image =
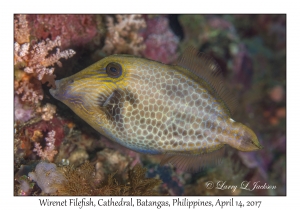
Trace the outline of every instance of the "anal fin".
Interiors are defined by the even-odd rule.
[[[224,156],[225,150],[225,146],[223,146],[223,147],[219,149],[209,153],[205,153],[196,155],[188,154],[165,154],[162,156],[162,160],[160,164],[163,165],[167,163],[171,163],[174,166],[182,170],[192,172],[197,172],[206,167],[210,165],[219,165],[221,162]]]

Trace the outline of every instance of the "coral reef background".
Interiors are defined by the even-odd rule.
[[[106,195],[286,195],[286,15],[128,15],[14,15],[14,117],[15,121],[14,146],[14,165],[15,195],[36,195],[79,194],[90,195],[92,183],[97,183],[97,187],[92,189],[93,194]],[[187,46],[193,46],[214,58],[219,64],[227,81],[236,92],[238,107],[233,118],[245,124],[254,130],[265,149],[255,152],[245,153],[229,150],[220,165],[193,174],[178,170],[171,166],[160,166],[157,157],[134,152],[106,139],[73,113],[68,107],[53,98],[49,93],[49,88],[55,86],[54,80],[69,76],[92,64],[105,56],[124,53],[139,56],[169,64],[175,63],[178,57]],[[240,186],[243,181],[276,186],[276,189],[234,190],[207,189],[206,184],[209,180],[215,183]],[[46,187],[43,182],[45,174],[61,182]],[[82,189],[70,190],[68,183],[84,180]],[[83,169],[89,171],[89,174],[81,174]]]

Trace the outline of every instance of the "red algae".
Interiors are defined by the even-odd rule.
[[[66,15],[49,15],[40,14],[36,15],[28,15],[28,20],[30,23],[29,25],[31,30],[31,34],[39,39],[54,38],[58,36],[62,37],[62,48],[65,49],[71,46],[73,47],[82,46],[92,41],[97,34],[97,23],[95,15],[74,15],[70,14]]]

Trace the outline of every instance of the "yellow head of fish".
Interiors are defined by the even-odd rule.
[[[253,131],[244,125],[231,119],[230,115],[234,102],[223,89],[222,82],[219,75],[219,67],[214,61],[202,54],[198,55],[194,50],[187,50],[176,65],[167,65],[153,61],[128,55],[113,55],[105,58],[76,74],[67,78],[56,81],[57,88],[49,91],[53,96],[67,105],[78,115],[98,131],[110,139],[138,152],[163,155],[162,162],[170,162],[183,169],[196,170],[204,164],[220,156],[222,148],[227,144],[241,151],[253,151],[261,148],[258,140]]]

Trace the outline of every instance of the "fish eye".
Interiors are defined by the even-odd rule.
[[[122,74],[122,66],[120,64],[113,62],[111,63],[109,63],[106,67],[106,72],[108,75],[109,76],[113,78],[117,78],[121,76]]]

